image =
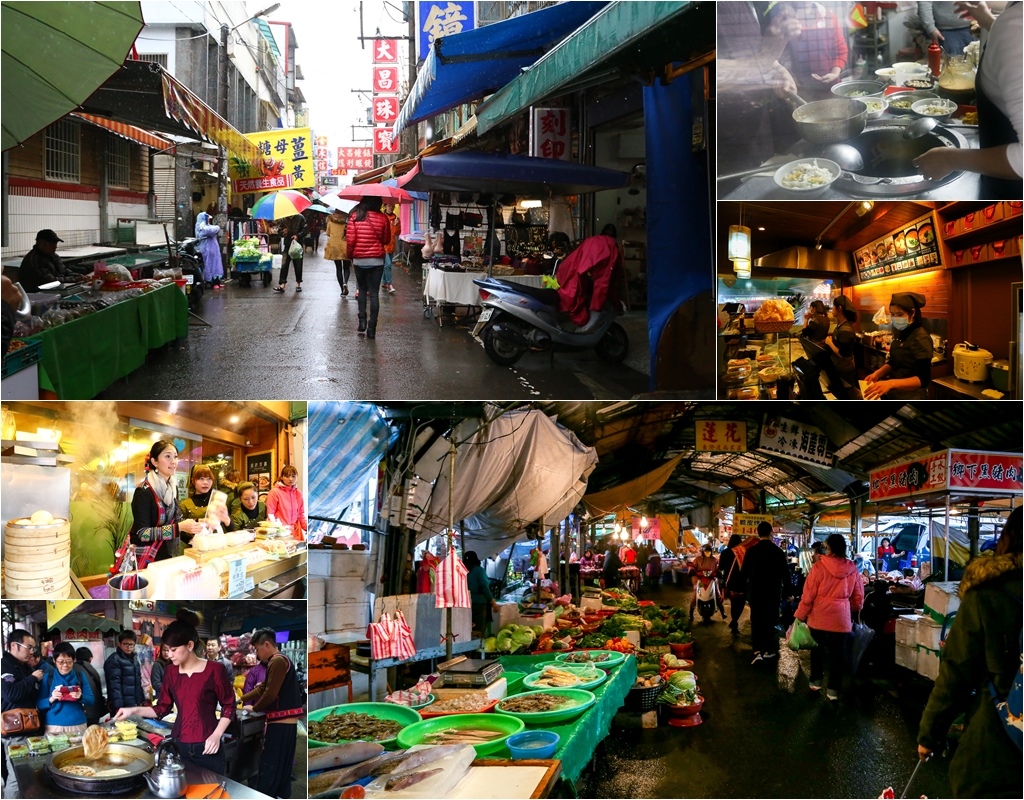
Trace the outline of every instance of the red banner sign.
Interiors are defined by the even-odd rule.
[[[398,62],[398,39],[378,39],[373,42],[372,64],[394,64]]]
[[[531,155],[536,157],[565,160],[571,160],[571,140],[572,132],[569,120],[569,110],[565,108],[534,108],[532,116],[531,147]]]
[[[1021,455],[1015,454],[951,450],[949,464],[949,488],[955,490],[969,490],[973,492],[994,493],[1020,493],[1024,487],[1022,480],[1022,466],[1024,462]]]
[[[399,112],[399,104],[397,96],[375,96],[373,99],[372,114],[373,123],[382,123],[393,124]]]
[[[931,454],[921,458],[872,471],[870,475],[869,500],[873,502],[948,491],[976,494],[1012,494],[1022,492],[1022,456],[1017,454],[951,450]]]
[[[389,94],[396,93],[399,88],[399,78],[397,67],[378,66],[373,68],[373,79],[372,90],[374,95],[381,94]]]
[[[399,151],[399,139],[393,136],[392,128],[389,127],[385,128],[375,128],[373,131],[373,154],[397,154]]]

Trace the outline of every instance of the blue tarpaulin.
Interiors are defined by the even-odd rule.
[[[570,2],[563,3],[451,36],[441,37],[435,40],[421,68],[409,97],[398,116],[394,128],[396,135],[409,126],[462,104],[481,99],[504,86],[516,77],[523,68],[532,64],[548,50],[606,6],[607,2]]]

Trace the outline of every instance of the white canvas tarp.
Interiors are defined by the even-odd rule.
[[[453,432],[457,447],[455,470],[453,517],[456,524],[463,520],[467,549],[474,549],[481,558],[496,554],[514,541],[525,537],[524,529],[527,524],[540,520],[553,525],[565,518],[579,502],[585,492],[588,478],[598,460],[596,450],[581,443],[574,434],[540,411],[523,409],[505,413],[484,425],[479,419],[464,420]],[[432,488],[423,480],[413,499],[407,518],[419,542],[439,533],[449,525],[449,455],[439,458],[438,448],[419,459],[414,471],[421,476],[437,476]]]

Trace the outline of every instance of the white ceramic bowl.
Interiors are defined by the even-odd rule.
[[[794,195],[804,198],[810,198],[822,194],[840,177],[842,170],[836,162],[823,158],[816,158],[808,157],[789,162],[776,170],[773,177],[775,184],[780,188]],[[808,163],[815,164],[819,167],[827,169],[831,175],[831,179],[821,185],[805,188],[795,188],[784,185],[783,181],[787,175],[799,166]]]
[[[952,101],[940,98],[930,99],[920,100],[912,104],[911,109],[914,113],[920,116],[944,120],[949,118],[957,109],[957,104]],[[944,109],[943,113],[933,113],[925,109],[942,107]]]
[[[886,82],[890,82],[894,79],[896,72],[895,68],[891,67],[876,69],[874,73],[878,79]]]
[[[888,109],[888,103],[884,98],[867,97],[861,100],[867,107],[867,119],[877,119],[881,117],[884,112]]]

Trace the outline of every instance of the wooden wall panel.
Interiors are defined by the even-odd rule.
[[[923,318],[950,320],[950,272],[945,270],[933,270],[927,272],[859,284],[851,288],[850,295],[863,319],[869,320],[880,306],[888,307],[892,294],[899,292],[911,291],[923,294],[926,298],[926,305],[923,311]]]

